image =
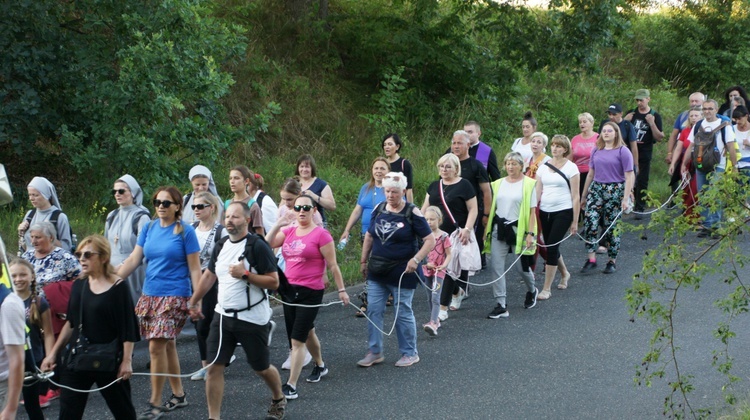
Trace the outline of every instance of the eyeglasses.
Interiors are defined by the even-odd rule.
[[[90,259],[93,255],[99,255],[101,254],[97,252],[93,252],[87,251],[82,253],[80,252],[76,252],[74,253],[75,257],[79,260],[86,260]]]
[[[112,192],[113,195],[117,195],[118,194],[123,195],[129,190],[123,189],[113,189]]]
[[[154,207],[158,208],[159,207],[167,207],[167,208],[173,205],[178,203],[174,202],[173,202],[169,200],[162,200],[154,199],[153,202]]]
[[[294,207],[294,211],[298,212],[303,211],[308,212],[312,210],[314,206],[310,205],[295,205]]]
[[[193,208],[191,209],[195,210],[197,209],[202,210],[206,208],[210,207],[210,204],[194,204],[190,206]]]

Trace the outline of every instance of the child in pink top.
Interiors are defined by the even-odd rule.
[[[423,273],[427,280],[427,285],[431,290],[427,290],[430,294],[428,301],[430,309],[430,321],[423,326],[424,330],[431,336],[436,336],[440,325],[439,316],[440,312],[447,314],[448,308],[439,304],[442,286],[445,275],[445,270],[451,259],[451,242],[448,234],[439,228],[442,222],[442,212],[437,206],[429,206],[425,212],[425,218],[428,223],[436,240],[435,246],[429,253],[427,257],[427,264],[422,266]]]

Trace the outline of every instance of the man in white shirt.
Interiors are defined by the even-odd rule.
[[[0,406],[2,410],[0,414],[0,419],[15,419],[23,383],[24,363],[25,325],[26,327],[24,302],[5,284],[0,284],[0,298],[1,303],[0,310]],[[0,266],[0,270],[5,268]],[[0,272],[0,277],[4,276]]]
[[[693,160],[693,144],[695,140],[695,133],[699,130],[710,132],[724,124],[728,124],[716,134],[716,146],[721,156],[721,161],[712,171],[706,172],[696,168],[696,175],[697,187],[700,195],[705,185],[716,182],[721,178],[721,174],[725,171],[727,156],[725,149],[729,152],[729,158],[735,168],[737,164],[737,157],[735,145],[735,134],[732,125],[717,117],[718,103],[712,99],[703,102],[702,109],[704,119],[698,122],[690,133],[688,138],[692,145],[685,152],[682,163],[682,174],[688,173],[687,164]],[[706,237],[712,235],[721,219],[721,209],[711,213],[706,208],[701,212],[702,224],[698,237]]]
[[[208,404],[209,418],[219,420],[224,386],[224,371],[238,342],[246,352],[248,362],[256,373],[261,377],[272,392],[272,403],[266,419],[280,419],[284,417],[287,402],[281,390],[281,380],[278,371],[269,361],[268,337],[271,329],[270,320],[272,312],[264,289],[276,289],[279,284],[276,261],[272,251],[265,241],[253,233],[248,233],[248,227],[251,217],[249,207],[243,202],[234,201],[225,209],[225,226],[229,236],[216,244],[208,268],[204,271],[199,284],[189,302],[191,318],[196,320],[202,316],[198,302],[218,279],[218,296],[215,314],[207,341],[207,360],[213,362],[207,367],[206,392]]]

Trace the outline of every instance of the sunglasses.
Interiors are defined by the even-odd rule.
[[[87,251],[82,253],[78,252],[74,253],[75,257],[80,260],[86,260],[90,259],[93,255],[99,255],[101,254],[97,252],[93,252]]]
[[[191,206],[193,210],[199,209],[202,210],[210,207],[210,204],[193,204]]]
[[[154,207],[158,208],[159,207],[169,207],[173,205],[174,204],[178,204],[175,202],[173,202],[169,200],[163,200],[154,199],[153,202]]]
[[[314,208],[313,207],[312,205],[295,205],[294,207],[294,211],[298,212],[303,211],[309,212],[310,211]]]
[[[129,190],[123,189],[113,189],[112,192],[113,195],[118,195],[116,194],[123,195]]]
[[[383,179],[395,180],[396,182],[400,182],[401,178],[400,176],[387,176]]]

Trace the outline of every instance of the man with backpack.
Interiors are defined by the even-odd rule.
[[[637,89],[635,96],[637,103],[637,108],[630,110],[624,119],[632,123],[636,132],[636,138],[638,149],[638,171],[635,182],[635,197],[634,210],[637,212],[643,212],[645,208],[644,198],[645,198],[644,190],[648,189],[650,166],[652,158],[653,145],[664,137],[662,129],[662,119],[659,113],[655,112],[649,105],[650,99],[650,92],[646,89]],[[636,219],[640,219],[640,215],[636,215]]]
[[[703,102],[702,109],[704,119],[695,124],[688,138],[692,145],[684,153],[681,172],[686,175],[688,162],[692,161],[696,170],[697,186],[700,195],[705,185],[717,182],[726,168],[726,158],[725,150],[728,150],[729,159],[736,168],[737,162],[737,153],[734,143],[736,142],[734,130],[731,124],[717,117],[718,103],[712,99]],[[721,209],[712,212],[704,208],[701,213],[702,223],[698,237],[712,236],[721,218]]]
[[[247,231],[251,216],[250,209],[244,202],[234,201],[225,208],[225,228],[229,235],[215,245],[208,268],[204,271],[198,286],[188,304],[191,318],[196,320],[202,316],[199,301],[218,279],[218,301],[207,341],[207,360],[212,362],[208,367],[206,386],[209,418],[219,419],[223,395],[225,367],[229,362],[237,344],[241,344],[247,355],[248,362],[257,375],[261,377],[272,392],[272,401],[266,419],[280,419],[284,417],[287,400],[282,392],[280,375],[274,366],[270,364],[268,341],[271,328],[270,319],[272,313],[265,289],[279,289],[278,270],[273,252],[263,238]]]

